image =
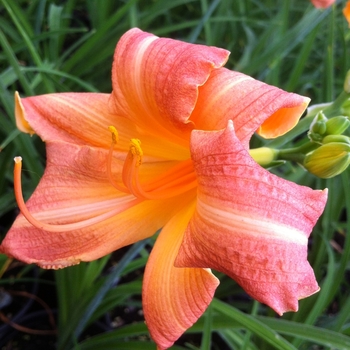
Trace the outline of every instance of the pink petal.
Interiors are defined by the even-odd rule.
[[[188,144],[189,133],[193,126],[188,120],[196,102],[198,94],[198,87],[204,84],[213,70],[222,66],[227,60],[229,53],[225,50],[213,47],[192,44],[165,38],[160,38],[135,28],[123,35],[118,44],[115,53],[112,71],[112,75],[114,106],[116,113],[131,120],[137,125],[148,132],[163,138],[169,137],[179,142]]]
[[[194,211],[194,205],[187,206],[171,219],[162,230],[153,249],[147,264],[144,276],[143,289],[143,308],[147,325],[149,329],[151,336],[158,346],[158,349],[167,349],[190,327],[194,324],[203,313],[213,298],[214,292],[219,283],[218,279],[207,269],[181,268],[174,267],[174,261],[181,243],[185,229]]]
[[[74,143],[81,145],[89,145],[108,149],[111,144],[111,134],[108,128],[111,125],[117,128],[119,135],[119,140],[117,149],[125,152],[129,151],[130,138],[137,138],[141,140],[143,149],[146,156],[160,157],[164,159],[180,160],[189,158],[189,153],[187,149],[171,142],[171,140],[160,139],[155,142],[151,135],[146,135],[137,128],[132,122],[127,119],[111,113],[108,107],[110,96],[109,94],[96,93],[58,93],[35,96],[21,99],[16,94],[16,117],[18,127],[22,127],[21,131],[30,132],[31,128],[45,141],[59,140]]]
[[[107,106],[110,95],[98,93],[58,93],[35,96],[22,99],[16,97],[16,115],[17,119],[24,119],[44,141],[51,140],[59,140],[89,145],[109,147],[111,142],[110,133],[107,128],[113,123],[115,116],[109,113]]]
[[[58,268],[74,264],[80,261],[90,261],[101,257],[119,248],[150,236],[164,225],[172,216],[180,205],[186,202],[186,195],[162,201],[144,201],[103,222],[80,229],[64,232],[47,232],[34,227],[20,214],[2,242],[1,250],[5,253],[27,263],[36,263],[45,268]],[[48,159],[45,172],[36,190],[27,203],[29,210],[35,218],[50,224],[65,224],[79,222],[116,209],[125,207],[126,203],[135,201],[135,197],[119,192],[108,182],[106,174],[106,160],[108,151],[88,146],[81,146],[63,142],[48,142],[47,147],[47,155]],[[117,161],[114,170],[118,171],[121,166]]]
[[[198,198],[196,211],[188,227],[176,261],[176,266],[189,267],[210,267],[225,273],[235,280],[253,297],[259,301],[268,305],[278,313],[298,309],[298,300],[319,291],[312,269],[307,261],[307,246],[309,234],[323,210],[326,202],[327,190],[317,191],[289,182],[269,173],[254,162],[236,136],[231,121],[228,126],[224,131],[213,132],[193,131],[191,145],[192,155],[198,179]]]
[[[32,136],[35,132],[34,131],[28,122],[25,114],[23,105],[19,96],[18,92],[15,92],[15,109],[16,125],[18,129],[22,132],[31,134]]]
[[[336,0],[311,0],[311,3],[317,8],[325,8],[329,7],[334,3],[335,3]]]
[[[233,120],[237,137],[248,147],[249,140],[254,132],[258,131],[260,135],[266,138],[271,138],[279,136],[285,133],[294,127],[298,122],[301,116],[308,104],[310,99],[296,94],[287,92],[254,79],[244,74],[222,68],[212,72],[207,82],[199,88],[199,95],[197,103],[190,120],[193,121],[197,129],[206,130],[219,130],[226,127],[228,120]]]

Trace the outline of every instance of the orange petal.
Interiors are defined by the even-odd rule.
[[[317,8],[325,8],[329,7],[334,3],[335,3],[336,0],[311,0],[311,3]]]
[[[174,261],[181,243],[185,229],[194,211],[194,205],[187,206],[171,219],[163,229],[158,237],[147,264],[144,276],[143,289],[143,308],[147,325],[149,329],[151,336],[157,344],[159,349],[167,349],[190,327],[194,324],[203,313],[211,301],[213,297],[215,290],[219,283],[218,279],[207,269],[179,268],[174,267]]]
[[[222,68],[213,72],[206,83],[199,88],[199,95],[197,103],[191,117],[197,129],[206,130],[219,130],[226,127],[228,120],[233,120],[237,136],[248,148],[248,143],[253,133],[258,130],[259,134],[266,138],[271,138],[279,136],[285,133],[294,127],[298,122],[310,99],[296,94],[287,92],[254,79],[244,74]]]
[[[90,261],[103,256],[119,248],[150,236],[164,225],[184,201],[187,196],[183,196],[165,201],[150,201],[142,202],[105,221],[88,227],[66,232],[47,232],[33,227],[22,215],[18,217],[2,243],[3,252],[27,263],[34,263],[47,268],[58,268],[84,261]],[[44,175],[34,193],[28,201],[27,206],[34,217],[47,223],[60,225],[82,221],[110,211],[125,207],[126,203],[136,200],[133,196],[118,192],[107,180],[105,164],[108,151],[87,146],[80,146],[62,142],[48,142],[47,147],[47,154],[48,160]]]
[[[298,300],[317,292],[319,288],[307,259],[307,250],[308,236],[324,208],[328,191],[317,191],[289,182],[270,173],[255,163],[235,135],[232,122],[226,130],[215,132],[196,131],[192,133],[191,147],[192,155],[198,179],[198,198],[196,211],[188,227],[176,261],[176,266],[189,267],[210,267],[225,273],[235,280],[253,297],[259,301],[268,305],[278,313],[298,309]]]
[[[350,28],[350,0],[348,1],[347,1],[346,5],[343,10],[343,12],[344,16],[347,21],[349,25]]]
[[[229,52],[218,48],[192,44],[165,38],[160,38],[135,28],[123,35],[118,44],[115,52],[112,73],[113,95],[115,99],[110,101],[118,115],[124,116],[149,133],[164,138],[170,137],[180,143],[188,144],[189,134],[193,127],[188,120],[196,102],[198,94],[198,87],[204,84],[213,70],[222,66],[227,60]]]

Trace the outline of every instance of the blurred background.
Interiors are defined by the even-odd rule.
[[[18,91],[22,97],[55,92],[110,92],[112,58],[116,44],[123,33],[134,26],[161,36],[225,48],[232,52],[226,68],[240,71],[265,82],[311,98],[311,105],[333,101],[343,89],[344,78],[350,67],[350,29],[341,12],[347,1],[337,0],[336,4],[325,10],[316,9],[308,0],[102,0],[0,0],[0,233],[3,238],[18,213],[13,192],[13,157],[20,155],[26,160],[22,176],[24,196],[28,198],[40,180],[45,164],[45,146],[38,137],[22,134],[15,128],[13,92]],[[102,259],[57,271],[47,271],[0,256],[0,349],[155,349],[144,323],[140,298],[143,270],[153,243],[152,238],[135,246],[122,249]],[[176,344],[173,349],[350,349],[350,244],[348,214],[350,208],[349,171],[329,180],[322,180],[305,172],[300,166],[290,163],[273,171],[290,180],[316,188],[329,188],[329,199],[326,209],[310,239],[309,257],[322,291],[301,302],[299,313],[288,313],[279,319],[269,308],[254,301],[232,280],[218,273],[221,283],[215,295],[216,299],[203,316]],[[254,147],[270,143],[255,137],[251,142]]]

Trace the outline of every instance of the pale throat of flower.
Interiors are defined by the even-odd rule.
[[[143,155],[143,151],[141,147],[141,141],[138,139],[131,139],[129,151],[124,163],[122,173],[122,184],[117,183],[113,178],[112,169],[113,154],[114,148],[118,141],[118,134],[117,129],[113,126],[109,126],[108,129],[112,134],[112,141],[109,152],[107,162],[107,174],[109,182],[118,190],[127,194],[131,194],[140,199],[147,200],[154,200],[170,198],[184,193],[193,189],[197,186],[197,182],[193,167],[192,160],[190,159],[181,162],[162,174],[145,183],[141,184],[139,172],[142,163]]]
[[[145,200],[155,200],[166,199],[183,194],[196,188],[197,184],[196,176],[191,159],[182,161],[168,170],[145,183],[141,183],[139,174],[139,170],[142,164],[143,153],[140,140],[131,138],[129,151],[124,162],[121,176],[122,184],[115,181],[113,177],[112,166],[114,148],[118,141],[118,133],[115,127],[111,126],[107,129],[112,133],[112,142],[108,154],[106,164],[107,177],[110,184],[119,191],[129,195],[130,200],[126,200],[118,205],[117,208],[91,218],[74,223],[64,224],[49,224],[36,219],[29,211],[23,199],[21,180],[22,157],[14,157],[15,164],[14,169],[14,188],[16,200],[19,208],[24,217],[35,227],[39,229],[51,232],[63,232],[81,229],[107,220],[129,209]]]

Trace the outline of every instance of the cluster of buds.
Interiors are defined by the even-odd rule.
[[[331,178],[343,172],[347,168],[350,163],[350,137],[343,135],[350,125],[350,119],[346,116],[337,116],[329,119],[321,112],[319,112],[314,119],[310,126],[308,136],[311,142],[319,145],[316,149],[305,155],[303,165],[309,172],[321,178]]]
[[[279,149],[264,147],[253,149],[249,151],[254,160],[262,166],[268,168],[282,164],[286,161],[291,161],[296,162],[303,166],[305,170],[321,178],[330,178],[340,174],[347,169],[350,163],[350,135],[347,131],[350,125],[350,69],[346,75],[342,92],[333,102],[314,105],[308,109],[308,116],[303,120],[308,121],[312,119],[307,136],[309,140],[301,140],[298,146],[290,148],[283,148]]]

